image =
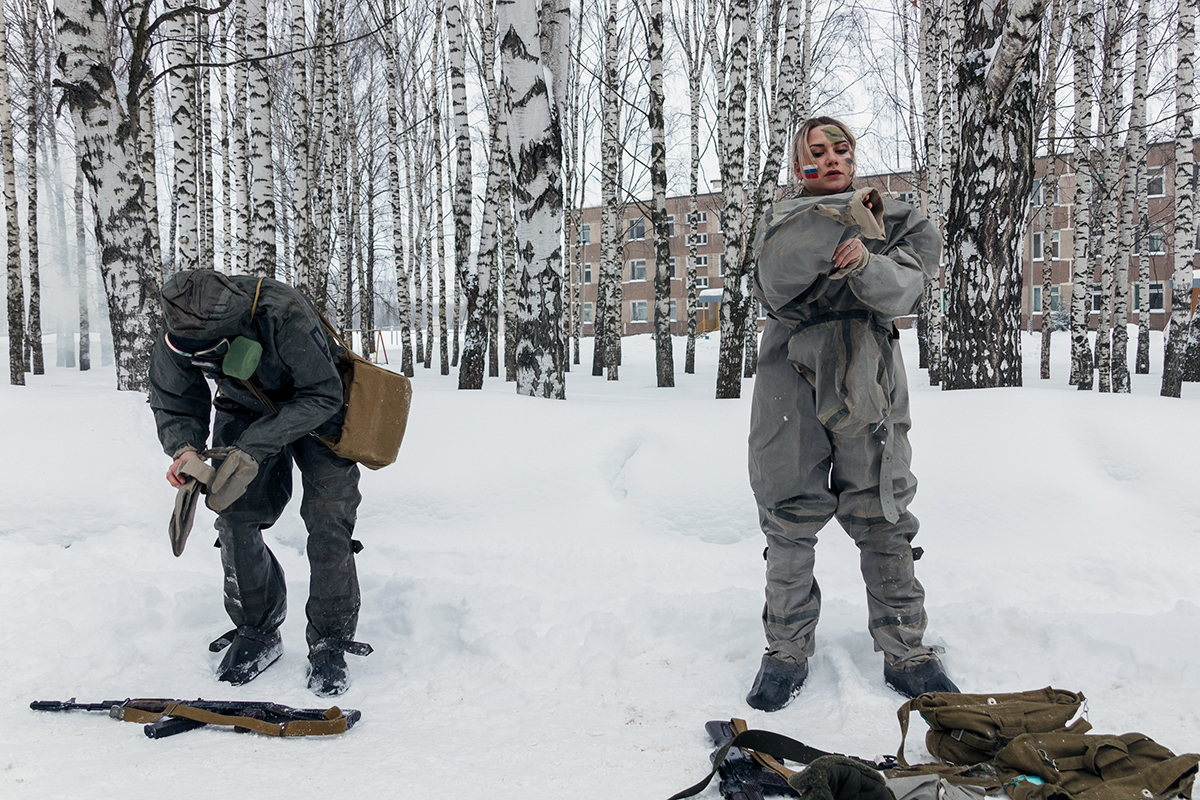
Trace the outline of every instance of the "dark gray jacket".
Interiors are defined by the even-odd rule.
[[[217,404],[221,409],[257,416],[234,445],[261,462],[308,433],[336,434],[342,422],[343,384],[335,357],[342,349],[329,337],[310,302],[290,285],[264,278],[256,307],[254,301],[258,277],[230,276],[206,269],[174,274],[163,286],[164,331],[160,331],[152,359],[150,400],[164,452],[173,456],[185,449],[203,450],[208,439],[212,398],[206,376],[217,381]],[[163,336],[168,332],[187,339],[210,340],[243,336],[261,343],[264,352],[251,379],[278,408],[273,414],[238,380],[224,375],[218,364],[183,356],[168,347]]]

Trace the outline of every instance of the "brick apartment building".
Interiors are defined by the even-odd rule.
[[[1071,286],[1071,259],[1073,247],[1075,174],[1070,157],[1062,156],[1057,159],[1058,182],[1050,241],[1043,242],[1041,207],[1047,158],[1035,160],[1035,181],[1023,251],[1022,327],[1028,326],[1031,306],[1034,329],[1040,329],[1043,258],[1052,259],[1052,310],[1069,309]],[[1139,258],[1149,258],[1149,297],[1152,328],[1163,329],[1169,318],[1173,270],[1173,231],[1174,205],[1169,171],[1174,169],[1174,142],[1150,145],[1147,161],[1150,230],[1147,243],[1135,240],[1130,272],[1130,323],[1137,323],[1140,291],[1136,283]],[[622,239],[622,334],[629,335],[653,331],[654,281],[653,233],[648,206],[630,203],[617,227]],[[697,312],[698,331],[716,330],[717,303],[723,283],[723,238],[720,225],[720,193],[699,196],[697,280],[701,303]],[[688,196],[667,198],[671,261],[671,331],[676,334],[686,334],[684,277],[686,269]],[[591,336],[597,272],[601,261],[599,240],[601,207],[584,208],[581,232],[583,251],[576,280],[583,281],[583,334]],[[884,196],[911,202],[918,200],[909,172],[859,177],[857,185],[877,187]],[[1092,287],[1091,326],[1096,326],[1102,301],[1098,270]],[[1200,171],[1198,167],[1193,174],[1193,190]],[[1193,307],[1200,289],[1193,288]],[[1200,165],[1200,147],[1195,154]]]

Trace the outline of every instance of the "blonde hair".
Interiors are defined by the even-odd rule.
[[[855,152],[857,139],[846,124],[834,118],[826,116],[819,116],[810,118],[801,123],[795,134],[792,142],[791,157],[793,167],[797,165],[802,166],[807,163],[816,163],[809,147],[808,138],[811,131],[817,128],[830,126],[838,128],[849,143],[851,153]]]

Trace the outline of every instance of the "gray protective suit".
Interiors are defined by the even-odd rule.
[[[799,662],[812,655],[821,594],[813,573],[816,535],[834,515],[857,545],[868,599],[869,631],[890,664],[922,660],[933,651],[921,643],[926,624],[923,589],[914,576],[912,543],[919,521],[906,509],[917,489],[910,465],[908,389],[892,319],[915,310],[927,282],[937,275],[942,240],[934,227],[910,205],[892,200],[874,203],[874,214],[864,211],[861,192],[819,197],[807,196],[773,205],[759,232],[755,294],[768,312],[753,395],[749,444],[749,473],[767,543],[766,598],[763,619],[770,654]],[[866,265],[844,277],[831,279],[833,251],[842,240],[859,236],[871,254]]]
[[[222,373],[221,364],[173,352],[160,332],[152,358],[150,402],[163,448],[172,457],[187,449],[203,451],[209,435],[210,410],[213,406],[212,446],[234,446],[256,459],[260,470],[243,495],[218,515],[216,525],[223,557],[225,607],[235,625],[270,632],[281,626],[286,610],[286,586],[282,569],[260,534],[278,519],[291,496],[293,461],[299,466],[304,490],[300,512],[308,530],[307,554],[311,565],[307,636],[310,647],[323,639],[353,640],[361,598],[353,556],[358,545],[352,538],[360,498],[358,465],[336,455],[315,437],[341,432],[343,383],[332,349],[337,349],[310,303],[296,289],[275,280],[264,280],[251,318],[258,278],[200,270],[176,274],[165,283],[162,293],[166,334],[194,340],[212,340],[242,336],[258,341],[264,349],[252,379],[278,409],[272,414],[243,383]],[[216,381],[217,396],[212,398],[206,377]]]

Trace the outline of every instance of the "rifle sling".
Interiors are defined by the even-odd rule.
[[[348,726],[345,714],[336,705],[325,711],[325,720],[313,720],[293,719],[278,724],[245,716],[221,714],[180,703],[171,703],[161,712],[151,712],[128,706],[120,707],[119,720],[147,724],[156,722],[165,717],[173,717],[189,719],[206,724],[229,726],[246,729],[269,736],[286,737],[341,734],[345,732]]]
[[[700,793],[704,790],[718,772],[719,768],[733,748],[741,748],[747,751],[758,763],[782,776],[785,780],[796,772],[783,766],[778,759],[786,759],[806,765],[820,757],[834,754],[810,746],[786,736],[763,730],[747,729],[745,721],[733,718],[730,724],[736,735],[712,755],[713,766],[709,774],[700,782],[672,796],[669,800],[682,800]],[[848,757],[874,769],[878,769],[876,764],[863,759]]]

